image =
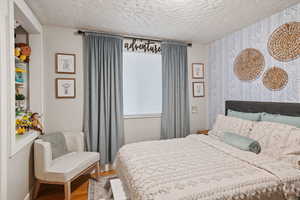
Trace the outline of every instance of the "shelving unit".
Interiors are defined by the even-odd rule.
[[[26,62],[21,60],[20,58],[15,55],[15,74],[16,72],[15,86],[16,94],[24,95],[25,99],[20,101],[20,103],[16,102],[16,108],[18,108],[21,110],[25,111],[30,109],[30,94],[29,96],[30,88],[30,84],[29,75],[30,67],[29,69],[30,62]],[[20,25],[15,29],[15,47],[22,43],[27,45],[30,46],[28,36],[28,34],[24,28]],[[16,78],[20,75],[20,79]]]
[[[43,100],[44,96],[43,91],[43,35],[42,26],[34,15],[31,10],[23,0],[11,0],[9,7],[9,15],[10,37],[9,41],[11,50],[10,53],[10,71],[9,78],[11,83],[10,86],[10,95],[9,101],[11,102],[10,111],[10,133],[11,137],[10,142],[10,156],[12,156],[23,149],[27,145],[31,143],[39,134],[40,132],[29,129],[23,129],[24,133],[16,130],[16,120],[24,119],[23,116],[30,116],[24,113],[32,111],[43,114]],[[25,61],[15,54],[13,50],[16,46],[20,46],[21,43],[31,46],[31,53],[29,62]],[[23,100],[16,100],[16,95],[20,95],[17,97]],[[16,21],[20,24],[16,27]]]

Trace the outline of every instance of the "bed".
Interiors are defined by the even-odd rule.
[[[191,134],[185,138],[167,140],[143,142],[125,145],[120,150],[115,161],[115,168],[128,196],[132,200],[241,200],[255,200],[259,199],[268,200],[296,199],[299,195],[300,189],[300,171],[297,167],[300,159],[298,155],[283,156],[283,152],[295,150],[299,146],[297,142],[300,135],[300,129],[289,125],[267,122],[257,122],[219,115],[214,127],[208,136]],[[230,109],[245,112],[264,112],[294,116],[300,116],[300,104],[233,101],[227,101],[225,113]],[[219,136],[224,129],[239,132],[243,135],[256,138],[262,145],[262,152],[258,154],[240,150],[223,142]]]

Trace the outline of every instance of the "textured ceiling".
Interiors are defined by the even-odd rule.
[[[190,41],[197,41],[207,43],[223,36],[229,33],[251,24],[262,18],[266,17],[300,1],[300,0],[25,0],[39,18],[43,24],[54,25],[76,28],[84,28],[119,33],[162,38]]]

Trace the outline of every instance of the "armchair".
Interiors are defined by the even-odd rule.
[[[52,152],[50,143],[46,142],[41,139],[36,140],[34,144],[34,154],[35,176],[37,180],[34,195],[34,200],[37,196],[39,191],[40,184],[59,184],[64,185],[65,196],[65,200],[71,200],[71,182],[83,174],[91,171],[96,169],[96,177],[98,181],[100,169],[99,162],[100,157],[99,153],[93,152],[84,152],[84,137],[83,133],[63,132],[66,142],[66,146],[69,153],[61,156],[55,159],[52,159]]]

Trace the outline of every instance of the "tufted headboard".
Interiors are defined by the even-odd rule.
[[[300,103],[292,103],[272,102],[265,102],[245,101],[234,101],[230,100],[225,102],[225,115],[227,115],[228,109],[241,112],[249,112],[253,113],[264,112],[272,114],[278,114],[292,116],[300,116]]]

